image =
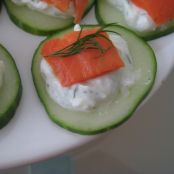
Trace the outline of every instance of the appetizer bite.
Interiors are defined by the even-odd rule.
[[[145,39],[148,40],[154,39],[159,37],[170,33],[174,31],[174,1],[172,0],[97,0],[96,5],[96,16],[99,22],[103,24],[104,23],[106,23],[115,22],[128,28],[132,30]]]
[[[40,35],[47,35],[59,30],[66,28],[69,26],[73,25],[73,23],[79,23],[82,18],[90,9],[94,3],[95,0],[26,0],[4,0],[5,5],[8,13],[12,21],[18,26],[24,30],[33,34]]]
[[[22,89],[20,76],[15,63],[12,57],[2,45],[0,45],[0,128],[4,127],[10,120],[13,116],[19,103],[21,97]]]
[[[57,33],[43,41],[37,49],[34,55],[32,63],[32,74],[34,83],[38,94],[50,118],[59,125],[74,132],[82,134],[94,134],[105,131],[117,126],[129,118],[143,99],[148,93],[152,87],[156,74],[156,60],[152,49],[142,40],[130,31],[120,26],[113,24],[109,24],[103,27],[97,26],[83,26],[79,31],[75,31],[71,28],[65,30]]]

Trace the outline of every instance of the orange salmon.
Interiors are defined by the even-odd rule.
[[[56,76],[59,80],[63,87],[64,86],[70,86],[76,83],[79,83],[84,82],[90,79],[100,76],[104,74],[118,69],[124,66],[124,64],[117,50],[110,41],[102,37],[97,37],[93,38],[104,48],[108,50],[107,51],[101,55],[101,53],[99,49],[87,49],[83,50],[79,53],[67,57],[63,57],[47,56],[49,55],[56,51],[60,50],[73,43],[76,41],[79,35],[79,32],[77,32],[73,31],[65,35],[61,38],[58,38],[52,39],[46,42],[43,47],[41,51],[42,56],[43,56],[52,68],[53,71]],[[98,30],[96,29],[86,29],[81,32],[81,37],[83,37],[96,32]],[[107,33],[101,33],[103,34],[107,37],[108,37]]]

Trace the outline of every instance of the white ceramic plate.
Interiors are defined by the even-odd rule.
[[[42,37],[34,36],[23,31],[14,25],[9,19],[4,8],[3,7],[0,17],[0,41],[9,51],[13,56],[17,64],[22,79],[23,89],[23,93],[21,102],[15,116],[6,127],[0,130],[0,169],[22,165],[31,163],[64,153],[70,150],[78,147],[97,138],[99,136],[83,136],[69,132],[59,127],[50,120],[39,100],[34,88],[31,75],[31,63],[33,54],[35,49],[44,38]],[[158,67],[157,79],[155,85],[151,94],[153,94],[160,86],[169,74],[174,64],[173,54],[174,56],[174,34],[172,34],[150,43],[154,49],[157,57]],[[94,12],[92,11],[83,22],[93,23]]]

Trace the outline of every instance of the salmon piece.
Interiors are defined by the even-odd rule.
[[[70,4],[70,0],[41,0],[49,4],[54,6],[60,10],[60,11],[65,12],[68,10]]]
[[[75,11],[74,18],[75,16],[75,21],[73,22],[78,23],[80,22],[82,17],[83,17],[85,11],[88,4],[88,0],[72,0],[74,5]]]
[[[139,7],[142,8],[147,11],[150,16],[151,16],[154,21],[158,26],[166,23],[174,19],[174,0],[132,0],[133,3]]]
[[[42,0],[42,1],[54,6],[60,10],[60,11],[65,12],[68,10],[70,3],[71,2],[73,3],[74,9],[74,19],[75,17],[74,21],[75,23],[79,23],[80,22],[82,17],[83,17],[85,11],[88,4],[88,0]]]
[[[66,57],[61,58],[63,57],[48,56],[56,51],[60,50],[73,43],[78,39],[79,33],[74,31],[67,34],[63,37],[50,40],[45,43],[41,51],[42,56],[43,56],[52,68],[53,71],[56,76],[60,82],[62,86],[67,87],[72,85],[78,83],[84,82],[90,79],[100,76],[104,74],[118,69],[124,66],[124,64],[116,48],[114,47],[113,47],[112,43],[102,37],[96,37],[95,40],[100,43],[101,46],[106,49],[110,47],[102,56],[100,50],[96,49],[86,49],[77,54]],[[96,29],[87,29],[82,31],[81,37],[91,34],[97,31]],[[104,34],[105,36],[109,36],[105,33]]]

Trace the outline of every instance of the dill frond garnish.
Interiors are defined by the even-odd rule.
[[[64,48],[54,52],[44,57],[55,56],[53,57],[63,58],[77,54],[85,50],[90,49],[94,49],[99,50],[101,56],[107,52],[107,51],[113,47],[114,47],[111,40],[105,35],[102,33],[106,32],[110,32],[118,34],[118,33],[115,32],[110,30],[107,30],[108,27],[116,25],[115,23],[109,23],[111,24],[107,24],[98,29],[95,33],[90,34],[83,37],[81,37],[81,35],[83,31],[83,26],[81,29],[79,33],[76,41],[69,45]],[[111,43],[111,46],[107,47],[109,48],[105,48],[95,39],[98,38],[104,38],[104,39]]]

